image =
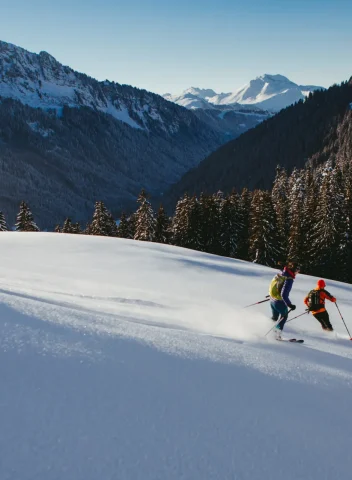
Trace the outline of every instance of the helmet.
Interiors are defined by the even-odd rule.
[[[294,272],[298,272],[300,271],[300,267],[296,262],[292,261],[288,261],[286,264],[288,269],[292,270]]]
[[[322,279],[321,279],[317,281],[317,288],[321,289],[325,288],[326,284],[324,280]]]

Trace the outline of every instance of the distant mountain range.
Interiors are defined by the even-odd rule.
[[[349,82],[345,82],[340,85],[335,85],[326,90],[317,90],[304,101],[299,102],[283,110],[237,138],[220,147],[195,168],[185,174],[180,181],[173,186],[166,196],[167,204],[171,206],[185,191],[192,195],[202,192],[211,193],[221,190],[227,194],[234,188],[239,190],[245,187],[251,189],[270,189],[274,179],[277,165],[284,167],[290,172],[294,168],[302,168],[308,164],[313,168],[329,160],[332,165],[337,162],[343,162],[348,166],[352,161],[352,77]]]
[[[211,89],[203,89],[191,87],[179,95],[164,94],[164,98],[168,100],[190,109],[215,109],[221,106],[231,107],[235,110],[242,110],[246,108],[256,108],[261,111],[277,112],[286,107],[296,102],[305,98],[313,91],[324,89],[323,87],[310,85],[308,86],[298,85],[282,75],[274,75],[266,74],[256,78],[243,87],[233,93],[217,93]]]
[[[136,197],[142,187],[154,194],[163,192],[210,153],[232,136],[196,116],[193,112],[167,101],[160,96],[147,91],[108,81],[100,82],[61,64],[46,52],[35,54],[5,42],[0,42],[0,210],[4,210],[12,222],[21,200],[28,201],[40,225],[51,228],[57,221],[62,221],[66,215],[81,221],[87,220],[92,211],[95,200],[103,200],[116,215],[135,203]]]

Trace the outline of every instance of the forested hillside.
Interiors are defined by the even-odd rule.
[[[334,161],[335,157],[346,154],[345,146],[351,142],[351,136],[343,135],[350,128],[345,126],[350,122],[349,112],[352,101],[352,80],[332,87],[324,91],[319,90],[310,95],[307,99],[283,110],[273,117],[263,122],[253,129],[221,147],[207,158],[197,167],[184,175],[182,179],[172,187],[168,197],[173,204],[185,191],[190,194],[204,192],[212,192],[220,189],[225,192],[229,192],[234,188],[240,189],[244,187],[251,189],[262,188],[266,189],[270,187],[275,176],[275,169],[278,164],[284,167],[290,172],[294,167],[301,168],[305,166],[307,162],[317,165],[329,159]]]

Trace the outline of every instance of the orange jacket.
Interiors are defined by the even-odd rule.
[[[331,295],[330,293],[323,289],[322,289],[317,288],[313,289],[320,292],[320,299],[319,297],[320,303],[324,306],[318,310],[314,311],[311,311],[312,314],[315,314],[323,312],[326,310],[325,307],[325,300],[327,299],[332,302],[336,302],[336,298]],[[308,308],[308,296],[306,296],[304,300],[304,302]]]

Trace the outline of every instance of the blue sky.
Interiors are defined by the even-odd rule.
[[[257,76],[266,73],[280,73],[301,84],[316,84],[326,86],[348,79],[352,74],[352,26],[352,0],[177,0],[0,0],[0,39],[38,53],[41,49],[49,52],[62,63],[101,80],[108,79],[161,93],[177,93],[190,86],[212,88],[217,91],[233,91]]]

